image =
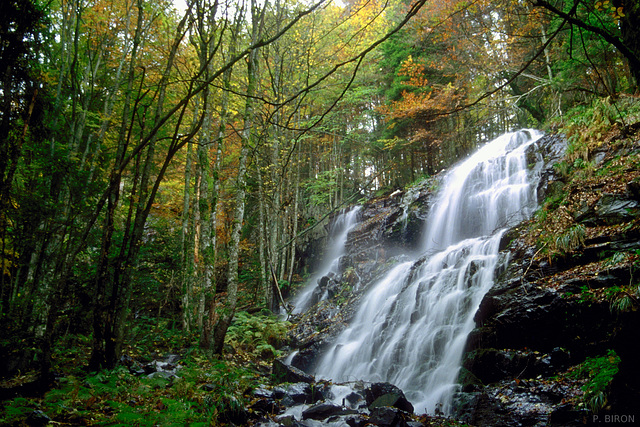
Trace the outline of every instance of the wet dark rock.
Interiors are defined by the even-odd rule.
[[[275,392],[264,387],[260,387],[253,390],[252,391],[252,395],[257,398],[271,399],[275,397]]]
[[[640,207],[640,203],[637,200],[629,199],[620,195],[608,194],[601,196],[595,208],[594,207],[600,221],[610,225],[613,224],[617,224],[631,220],[637,215],[637,212]]]
[[[218,418],[232,424],[239,425],[246,425],[249,419],[250,419],[250,415],[246,409],[241,407],[238,402],[233,402],[232,404],[228,404],[224,405],[225,410],[219,413]]]
[[[553,359],[550,354],[542,354],[536,351],[508,350],[502,350],[491,348],[483,348],[467,353],[463,362],[463,367],[475,377],[483,383],[487,384],[499,381],[506,378],[532,378],[540,375],[549,376],[565,367],[564,358],[567,354],[560,349],[556,347]],[[557,360],[559,364],[553,364]]]
[[[300,382],[272,388],[272,396],[268,398],[273,398],[281,400],[283,405],[288,407],[298,404],[309,404],[314,403],[325,398],[325,384],[321,383],[315,383],[311,384],[304,382]]]
[[[394,407],[413,414],[414,409],[412,404],[407,400],[403,392],[397,387],[389,383],[373,383],[364,390],[366,402],[370,410],[385,406],[390,407]]]
[[[458,403],[458,417],[474,425],[521,427],[519,426],[578,425],[584,422],[587,412],[576,405],[575,396],[582,395],[581,382],[567,382],[563,383],[540,380],[511,380],[500,382],[480,392],[466,394],[462,392],[456,396]]]
[[[134,366],[130,368],[129,367],[129,371],[132,375],[141,376],[146,374],[145,370],[138,366]]]
[[[320,403],[310,407],[302,412],[302,417],[304,421],[306,419],[323,420],[333,416],[353,414],[357,413],[356,411],[349,409],[345,409],[340,405],[333,403]]]
[[[577,409],[574,405],[568,404],[561,404],[554,408],[549,416],[548,421],[550,426],[567,427],[581,426],[586,424],[589,417],[584,409]]]
[[[295,367],[285,363],[281,360],[275,359],[272,366],[272,373],[277,383],[295,383],[299,382],[312,383],[314,382],[314,377]]]
[[[268,414],[277,413],[282,408],[279,404],[275,399],[267,398],[261,398],[253,402],[249,407],[250,411],[256,414],[264,415]]]
[[[28,416],[26,420],[27,425],[32,426],[45,426],[49,424],[52,420],[47,414],[40,410],[33,410]]]
[[[302,426],[302,424],[298,423],[293,415],[283,415],[281,416],[275,417],[275,421],[279,423],[282,426],[289,427],[298,426]]]
[[[368,422],[376,426],[387,427],[406,427],[407,423],[405,418],[405,414],[399,408],[383,406],[372,409]]]
[[[150,363],[143,366],[142,365],[142,369],[146,375],[149,375],[157,371],[158,366],[154,363]]]
[[[466,393],[470,393],[476,391],[480,389],[484,386],[483,382],[475,375],[469,370],[462,365],[458,377],[458,382],[461,386],[462,391]]]
[[[277,386],[272,388],[273,396],[274,397],[277,399],[282,399],[286,394],[286,390],[284,387],[280,386]]]
[[[350,427],[361,427],[370,426],[372,425],[368,417],[362,416],[364,415],[358,414],[360,415],[353,415],[345,417],[344,418],[344,423]]]
[[[539,287],[525,281],[517,280],[496,283],[483,299],[475,316],[477,328],[469,335],[468,346],[470,351],[480,348],[534,349],[541,352],[549,352],[558,347],[578,350],[582,353],[590,347],[597,347],[608,340],[609,332],[616,321],[615,317],[611,314],[608,303],[595,301],[590,304],[582,304],[578,298],[568,298],[566,294],[580,294],[582,282],[573,283],[570,279],[563,281],[558,288]]]
[[[374,383],[354,382],[334,385],[329,382],[321,381],[312,384],[302,383],[274,386],[262,386],[248,392],[253,398],[247,412],[254,416],[254,425],[262,427],[274,427],[272,420],[283,426],[293,426],[326,425],[359,427],[370,426],[423,426],[419,417],[408,411],[400,409],[396,405],[412,411],[411,407],[404,397],[404,393],[397,387],[386,383]],[[344,394],[346,386],[352,390],[339,401],[334,392]]]
[[[472,419],[479,409],[479,400],[483,394],[476,390],[472,391],[463,389],[463,391],[454,394],[453,399],[453,406],[454,410],[452,414],[453,417],[465,423],[471,423]]]
[[[354,392],[349,393],[345,398],[346,403],[350,406],[352,407],[356,407],[361,402],[365,400],[365,396],[362,394],[358,392],[354,391]]]
[[[302,403],[312,403],[313,399],[311,387],[310,387],[309,383],[303,382],[298,383],[290,384],[285,388],[285,394],[282,398],[283,404],[286,406],[291,406],[295,403],[301,404]]]
[[[325,339],[316,335],[307,335],[305,338],[309,340],[302,346],[299,349],[291,361],[291,366],[295,367],[303,371],[308,371],[312,370],[317,358],[320,353],[322,348],[325,343]],[[299,329],[300,333],[305,334],[304,327],[303,324]]]

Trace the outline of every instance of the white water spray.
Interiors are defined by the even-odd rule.
[[[540,158],[532,170],[527,168],[526,151],[542,134],[528,130],[505,135],[487,144],[468,159],[453,169],[443,178],[442,187],[427,219],[423,256],[396,266],[381,280],[369,289],[349,327],[345,329],[319,361],[315,374],[319,377],[340,381],[359,379],[369,381],[387,381],[402,388],[418,413],[450,412],[452,395],[457,389],[457,377],[467,337],[474,326],[473,318],[482,298],[492,285],[498,261],[500,239],[506,229],[529,217],[537,206],[536,188],[542,163]]]
[[[357,223],[358,213],[361,207],[357,206],[349,210],[341,212],[332,225],[330,232],[330,240],[322,264],[316,271],[307,284],[296,297],[293,303],[294,307],[293,313],[302,313],[313,303],[327,298],[326,293],[319,296],[315,294],[320,291],[319,289],[318,282],[322,277],[339,273],[340,265],[340,260],[344,255],[345,247],[349,232]]]

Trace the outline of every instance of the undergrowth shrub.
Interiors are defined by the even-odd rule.
[[[285,341],[287,332],[290,326],[289,322],[279,320],[277,317],[267,312],[255,314],[251,314],[247,312],[237,312],[234,319],[228,330],[225,342],[236,350],[241,350],[265,358],[275,358],[278,354],[277,348],[281,346]]]
[[[573,371],[570,376],[574,378],[582,378],[587,380],[582,388],[584,393],[583,398],[586,405],[592,412],[597,412],[606,406],[610,383],[618,372],[618,366],[620,359],[614,350],[608,350],[607,354],[599,357],[592,357],[588,358]]]

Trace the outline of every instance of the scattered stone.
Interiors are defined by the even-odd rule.
[[[262,387],[252,390],[252,395],[257,398],[271,399],[275,397],[275,392],[272,390],[267,389],[266,387],[262,386]]]
[[[361,394],[359,393],[354,391],[345,397],[345,401],[352,407],[354,407],[364,400],[366,398]]]
[[[275,417],[275,421],[279,423],[279,424],[283,426],[288,427],[298,426],[299,424],[293,415],[285,415],[283,416]]]
[[[292,406],[295,404],[312,403],[312,392],[309,383],[301,382],[288,385],[285,390],[285,394],[282,399],[282,403],[286,406]]]

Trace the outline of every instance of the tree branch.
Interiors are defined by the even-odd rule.
[[[640,68],[640,58],[618,37],[607,31],[602,28],[589,24],[579,19],[574,15],[577,8],[578,0],[574,5],[571,12],[567,13],[560,10],[544,0],[537,0],[531,3],[535,7],[541,7],[564,19],[567,22],[571,24],[600,36],[606,41],[618,49],[623,56],[628,60],[631,67],[636,69]]]

